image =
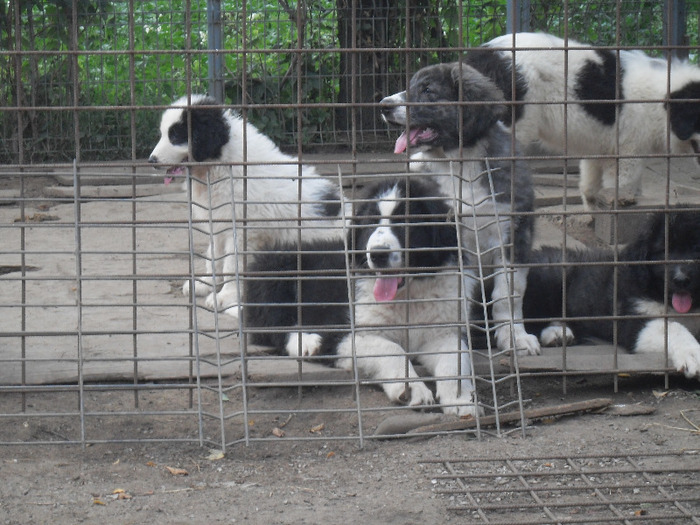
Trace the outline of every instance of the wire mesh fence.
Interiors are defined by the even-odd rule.
[[[314,355],[304,359],[250,342],[257,328],[245,324],[217,294],[189,294],[200,285],[236,283],[236,303],[245,306],[245,286],[257,278],[247,270],[252,261],[278,252],[273,243],[262,249],[251,242],[257,235],[275,239],[283,229],[300,241],[312,224],[302,213],[301,176],[308,165],[342,191],[343,211],[333,236],[344,241],[357,225],[361,191],[386,176],[408,181],[423,178],[415,160],[391,154],[398,133],[383,123],[381,98],[405,90],[413,73],[425,65],[455,60],[470,49],[506,32],[512,16],[505,3],[328,3],[314,9],[304,3],[269,6],[245,1],[239,10],[212,2],[78,2],[24,6],[3,2],[5,51],[1,51],[3,188],[0,196],[1,268],[0,443],[20,444],[182,441],[229,448],[242,443],[276,441],[280,435],[296,440],[379,439],[374,430],[388,416],[408,417],[415,411],[382,394],[393,378],[363,374],[361,352],[354,348],[350,366],[328,366]],[[513,236],[515,222],[536,221],[535,245],[611,247],[610,257],[598,265],[620,270],[630,265],[619,247],[638,234],[642,218],[656,211],[669,218],[670,205],[683,201],[696,213],[700,200],[692,152],[678,153],[670,148],[631,154],[590,154],[619,166],[628,156],[646,161],[643,191],[628,208],[620,198],[584,211],[577,191],[579,155],[528,148],[524,155],[534,175],[535,209],[516,211],[495,202],[504,192],[488,169],[466,179],[457,167],[474,161],[463,149],[450,161],[434,159],[450,182],[442,198],[453,210],[444,219],[453,231],[456,257],[440,271],[454,280],[449,297],[429,297],[403,303],[437,311],[450,301],[449,316],[427,322],[407,317],[384,325],[385,330],[405,331],[404,389],[420,382],[407,372],[425,357],[410,348],[420,332],[451,331],[457,343],[427,355],[451,354],[459,365],[448,373],[424,365],[416,368],[434,396],[442,380],[474,383],[474,426],[461,431],[478,436],[526,431],[521,383],[547,376],[567,377],[579,374],[607,374],[616,386],[618,373],[677,373],[670,348],[675,316],[653,311],[663,325],[654,352],[631,354],[622,346],[621,323],[650,313],[615,310],[604,317],[613,328],[610,342],[582,347],[567,339],[535,356],[515,355],[516,339],[498,345],[496,331],[507,325],[512,335],[523,319],[517,310],[516,271],[539,266],[572,272],[567,262],[511,261],[515,247],[506,237],[487,247],[464,242],[495,231]],[[285,161],[252,157],[248,145],[239,160],[183,162],[187,170],[166,186],[147,160],[158,140],[160,115],[179,96],[207,92],[292,155]],[[685,1],[682,38],[671,43],[668,5],[621,1],[575,4],[530,3],[529,27],[620,50],[635,46],[657,57],[673,51],[697,61],[698,3]],[[366,274],[363,248],[344,243],[337,252],[345,255],[340,274],[347,289],[348,321],[339,328],[353,340],[370,329],[353,323],[354,312],[367,306],[353,294]],[[269,166],[268,186],[290,188],[281,201],[295,210],[275,222],[253,210],[270,204],[250,193],[249,172]],[[665,287],[671,287],[672,262],[695,257],[672,252],[669,233],[658,257],[666,263]],[[319,424],[295,427],[289,419],[300,412]],[[506,411],[520,414],[513,426],[500,425],[498,416]],[[299,332],[285,325],[270,330],[288,336]],[[492,297],[494,285],[508,288],[497,302]],[[686,324],[697,324],[697,313],[684,311]],[[279,399],[259,394],[264,389],[280,389]],[[483,417],[496,417],[496,429],[480,424]],[[185,136],[193,137],[193,122],[185,118]],[[692,115],[697,94],[684,97]],[[472,190],[477,184],[490,189],[476,198]],[[457,98],[453,104],[468,112],[472,106]],[[225,176],[201,183],[219,168]],[[518,160],[510,142],[506,161]],[[615,182],[607,190],[618,197],[621,189]],[[548,321],[567,321],[567,315],[551,315]],[[255,131],[247,131],[242,142],[249,145]],[[631,101],[617,101],[622,114]],[[665,96],[646,103],[668,104]],[[504,100],[517,110],[522,101]],[[434,398],[440,410],[451,405]],[[556,300],[566,301],[566,285]],[[494,308],[508,314],[494,319]],[[315,326],[321,336],[331,329]],[[332,431],[330,421],[344,420]]]

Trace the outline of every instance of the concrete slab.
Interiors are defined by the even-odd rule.
[[[69,201],[74,193],[70,186],[61,189],[62,203],[46,209],[25,200],[26,222],[19,222],[18,196],[11,192],[2,196],[7,206],[0,206],[0,338],[0,385],[73,383],[77,381],[161,381],[192,378],[197,368],[202,377],[241,374],[238,325],[233,318],[212,313],[181,294],[181,284],[190,274],[190,253],[186,197],[180,184],[167,187],[155,181],[148,167],[137,173],[124,165],[110,174],[81,171],[81,201],[78,206]],[[565,241],[557,214],[577,217],[582,211],[577,196],[575,175],[557,176],[558,170],[550,162],[535,174],[538,209],[536,244],[560,245]],[[401,173],[406,165],[391,156],[362,156],[347,162],[348,154],[305,158],[333,177],[340,165],[343,173],[367,178],[379,172]],[[246,361],[249,378],[256,384],[299,381],[297,360],[269,358],[266,349],[248,346],[246,356],[261,357]],[[577,370],[611,370],[610,352],[604,355],[568,351],[567,366]],[[672,171],[675,197],[700,202],[695,171]],[[303,381],[340,381],[348,379],[347,373],[312,363],[303,364]],[[561,369],[561,356],[547,352],[543,357],[520,359],[520,367]],[[618,369],[650,370],[664,366],[660,363],[643,364],[637,356],[618,355]],[[194,231],[194,252],[203,253],[208,239]],[[659,177],[644,187],[653,192],[665,184]],[[53,176],[72,184],[72,174],[51,172]],[[566,236],[566,246],[584,246],[573,237]],[[132,188],[134,177],[140,181],[134,196]],[[104,184],[109,180],[129,181],[125,183]],[[204,269],[198,259],[196,271]]]

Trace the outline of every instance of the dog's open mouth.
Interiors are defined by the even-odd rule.
[[[672,298],[672,305],[675,311],[682,314],[687,313],[691,310],[693,301],[690,293],[686,291],[681,291],[673,293]]]
[[[373,291],[376,302],[383,302],[392,301],[396,296],[399,290],[404,284],[404,279],[400,276],[378,276],[375,282]]]
[[[178,165],[179,166],[172,166],[166,170],[166,175],[164,178],[164,184],[169,185],[173,180],[177,176],[183,176],[186,172],[186,167]]]
[[[436,131],[428,127],[423,128],[421,127],[413,127],[408,130],[408,132],[404,131],[396,141],[395,146],[394,153],[397,154],[403,153],[407,148],[409,144],[412,146],[416,146],[420,143],[425,142],[429,142],[435,139],[439,135]]]

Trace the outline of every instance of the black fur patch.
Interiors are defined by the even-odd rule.
[[[619,93],[616,92],[617,88],[616,83],[618,62],[616,53],[610,50],[595,50],[596,54],[601,58],[602,64],[589,61],[578,71],[574,87],[577,98],[583,101],[600,101],[622,99],[624,95],[622,87],[622,77],[625,73],[621,68],[619,83]],[[603,124],[610,126],[614,125],[616,120],[616,109],[620,104],[613,102],[582,102],[581,106],[589,115]]]
[[[492,80],[503,93],[507,110],[502,119],[506,125],[511,126],[513,119],[513,109],[515,114],[515,122],[521,118],[524,108],[522,104],[513,104],[513,102],[522,102],[527,94],[527,82],[517,67],[513,76],[513,61],[512,56],[505,56],[502,51],[498,51],[487,47],[480,47],[469,51],[465,59],[466,63]],[[515,86],[515,93],[512,92]]]
[[[181,118],[168,129],[168,137],[171,143],[175,145],[188,144],[188,115],[190,115],[191,123],[192,143],[191,148],[193,160],[199,162],[217,160],[221,158],[221,150],[229,140],[230,127],[223,114],[223,109],[217,108],[204,108],[193,105],[190,109],[182,109]],[[197,105],[218,105],[214,99],[205,98],[197,102]]]
[[[262,253],[255,256],[248,268],[249,277],[245,284],[244,322],[246,328],[265,328],[265,331],[251,333],[251,341],[255,344],[271,346],[283,352],[286,344],[288,332],[283,330],[298,326],[304,326],[304,330],[322,334],[321,356],[334,353],[336,345],[347,331],[349,318],[346,272],[346,258],[344,252],[344,243],[340,240],[305,243],[299,251],[295,245],[279,244],[269,248],[275,253]]]
[[[681,140],[686,140],[696,133],[700,133],[700,102],[696,99],[700,99],[700,82],[692,82],[680,89],[670,94],[670,122],[673,133]],[[693,102],[689,99],[695,99]]]
[[[341,210],[341,200],[337,188],[333,187],[334,188],[329,188],[327,192],[319,197],[319,202],[314,205],[315,210],[314,211],[317,215],[327,217],[339,217]]]
[[[415,179],[404,178],[396,180],[390,180],[369,188],[361,198],[363,201],[358,208],[355,223],[355,243],[358,250],[364,250],[370,237],[382,218],[376,199],[393,188],[397,189],[397,199],[395,208],[389,220],[392,232],[405,250],[404,257],[404,265],[407,271],[415,270],[423,272],[433,270],[456,262],[457,249],[457,230],[454,222],[449,221],[451,209],[445,201],[445,197],[429,189],[428,185]],[[366,257],[358,256],[365,264]]]

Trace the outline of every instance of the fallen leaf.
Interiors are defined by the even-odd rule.
[[[320,432],[325,429],[325,424],[323,423],[321,423],[311,428],[310,431],[312,433],[316,433]]]
[[[277,437],[280,438],[284,437],[285,436],[285,432],[279,428],[277,427],[276,427],[272,429],[272,434]]]
[[[180,468],[175,468],[167,466],[165,466],[165,469],[169,471],[172,475],[181,475],[185,476],[189,475],[188,471],[184,469]]]
[[[328,459],[332,458],[335,454],[335,452],[331,451],[329,452],[328,453],[326,457]]]
[[[122,494],[127,492],[123,489],[116,489],[112,491],[112,494]]]
[[[224,458],[224,452],[220,450],[215,449],[211,449],[209,455],[205,458],[210,461],[214,461],[219,460]]]
[[[113,465],[118,465],[120,463],[120,459],[115,460],[112,464]]]
[[[99,505],[103,506],[107,505],[104,502],[97,498],[94,498],[93,500],[93,504],[95,505]]]
[[[128,500],[132,499],[132,496],[130,494],[126,493],[119,493],[117,499],[120,500]]]
[[[155,467],[156,465],[156,463],[152,461],[148,461],[146,464],[146,466],[151,467]]]
[[[656,399],[660,399],[664,398],[668,395],[670,391],[661,391],[653,390],[652,392],[654,396]]]
[[[618,377],[623,378],[629,378],[632,376],[628,373],[618,373]]]

